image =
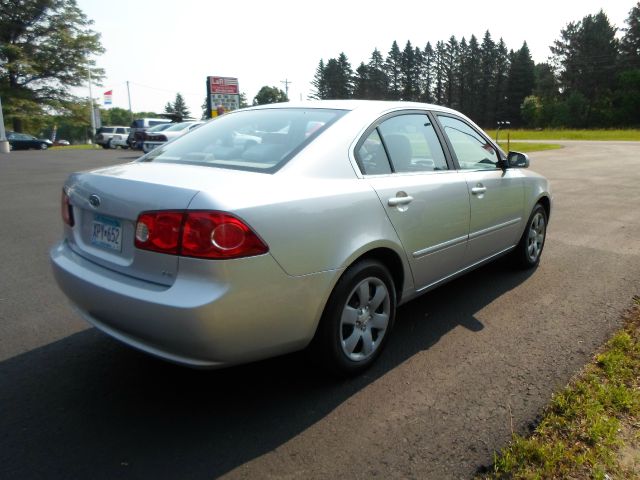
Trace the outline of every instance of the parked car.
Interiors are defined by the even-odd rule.
[[[164,118],[142,118],[133,120],[132,125],[131,123],[128,139],[129,146],[133,149],[142,149],[144,138],[144,132],[148,129],[157,125],[164,124],[170,124],[172,120]]]
[[[525,268],[536,268],[541,258],[553,199],[548,180],[528,169],[528,156],[519,152],[504,153],[480,128],[462,114],[440,106],[406,102],[326,101],[247,108],[226,114],[128,164],[70,175],[62,193],[63,240],[50,251],[56,282],[89,323],[126,344],[169,361],[200,368],[229,366],[308,348],[321,365],[345,375],[356,374],[369,367],[381,353],[394,325],[396,307],[478,266],[509,253],[511,262]],[[237,133],[262,140],[234,143]]]
[[[112,148],[112,140],[115,135],[128,136],[129,132],[129,127],[119,126],[105,126],[99,128],[96,135],[95,140],[96,144],[100,145],[106,149]]]
[[[123,149],[127,149],[129,148],[128,139],[128,134],[126,135],[122,135],[118,134],[113,136],[110,143],[110,147],[114,149],[119,147]]]
[[[147,131],[145,134],[143,144],[143,152],[147,153],[170,140],[174,139],[203,124],[205,122],[195,122],[192,121],[188,122],[182,122],[173,124],[159,132],[158,131],[152,132]]]
[[[36,149],[45,150],[54,144],[48,139],[37,138],[31,135],[9,131],[7,131],[6,136],[11,150],[30,149]]]

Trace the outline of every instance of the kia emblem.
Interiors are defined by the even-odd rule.
[[[101,202],[100,197],[95,194],[93,194],[89,196],[89,202],[92,207],[96,208],[100,206]]]

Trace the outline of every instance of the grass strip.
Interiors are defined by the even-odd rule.
[[[500,130],[500,139],[506,139],[507,131],[509,133],[511,140],[595,140],[640,141],[640,129],[597,130],[561,129],[545,129],[541,130],[523,129],[512,129],[508,131],[504,130]],[[486,130],[486,133],[495,140],[496,130]]]
[[[80,144],[76,145],[60,146],[55,146],[48,148],[51,150],[57,150],[55,151],[62,150],[92,150],[100,148],[102,148],[97,145],[85,144]]]
[[[510,150],[516,151],[524,153],[540,151],[559,149],[563,148],[563,146],[558,144],[548,143],[530,143],[518,141],[510,141]],[[503,150],[507,151],[507,142],[500,141],[499,145]]]
[[[625,327],[614,335],[594,357],[593,361],[562,391],[554,395],[544,412],[542,421],[528,438],[514,435],[510,444],[496,455],[490,473],[479,475],[477,479],[625,479],[640,478],[640,297],[635,297],[633,308],[625,316]]]

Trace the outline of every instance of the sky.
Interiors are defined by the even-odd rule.
[[[536,62],[546,61],[550,54],[549,47],[568,23],[603,10],[615,26],[622,28],[635,0],[586,0],[572,1],[552,0],[520,1],[489,0],[436,2],[425,0],[347,1],[324,0],[320,2],[280,0],[263,1],[237,0],[226,2],[211,0],[77,0],[78,5],[94,23],[93,29],[100,33],[105,53],[94,59],[106,74],[101,86],[93,85],[93,95],[102,105],[104,91],[113,90],[113,107],[128,108],[126,81],[129,81],[132,110],[162,112],[167,101],[173,101],[177,92],[183,95],[192,115],[199,117],[206,98],[206,76],[238,77],[240,90],[245,93],[250,103],[261,87],[267,85],[285,89],[284,81],[289,81],[289,99],[294,100],[307,99],[319,60],[336,57],[344,51],[355,70],[361,61],[367,63],[374,48],[378,48],[385,57],[395,39],[402,50],[408,41],[422,49],[429,42],[446,41],[451,35],[468,40],[473,33],[480,41],[488,29],[496,42],[502,36],[508,48],[516,50],[526,41]],[[89,96],[88,89],[76,91],[78,95]]]

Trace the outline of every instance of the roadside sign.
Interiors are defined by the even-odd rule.
[[[112,105],[112,90],[110,90],[106,92],[104,94],[104,105]]]
[[[239,88],[238,78],[232,77],[208,76],[207,79],[207,101],[208,111],[211,118],[215,117],[229,111],[240,109]]]

